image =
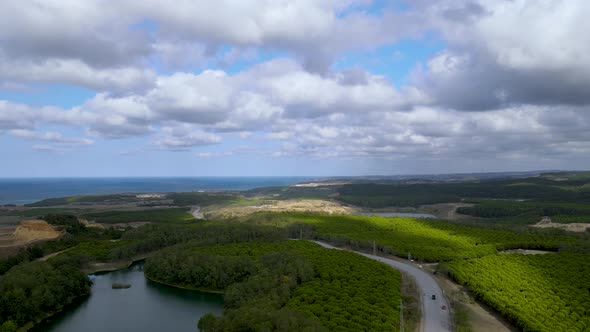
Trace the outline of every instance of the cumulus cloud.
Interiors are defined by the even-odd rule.
[[[584,0],[564,1],[531,1],[519,0],[511,1],[495,0],[491,1],[443,1],[435,5],[425,4],[422,8],[432,23],[443,35],[449,44],[449,48],[429,61],[424,71],[414,73],[415,83],[434,99],[435,103],[448,107],[464,110],[491,110],[517,104],[556,105],[586,105],[590,103],[590,63],[584,55],[590,52],[590,36],[579,32],[590,30],[590,24],[586,18],[590,12],[590,7]]]
[[[152,143],[155,146],[164,149],[181,151],[188,150],[195,146],[201,146],[215,144],[221,142],[221,137],[212,133],[197,129],[189,125],[181,125],[179,126],[162,128],[161,132],[157,135]]]
[[[42,132],[25,129],[14,129],[7,132],[10,135],[17,137],[26,139],[42,141],[46,141],[60,144],[65,145],[73,146],[82,145],[89,145],[94,144],[94,141],[88,138],[78,138],[64,137],[61,133],[55,132]]]
[[[0,53],[0,80],[3,84],[42,83],[62,83],[89,88],[99,91],[108,91],[114,93],[143,92],[154,84],[156,76],[153,70],[130,67],[98,69],[90,66],[79,60],[46,59],[42,60],[15,59],[4,56]]]
[[[389,111],[395,109],[403,109],[422,97],[418,95],[400,93],[381,77],[366,73],[363,82],[343,82],[338,74],[330,78],[307,72],[295,61],[283,59],[271,61],[233,75],[217,70],[206,70],[198,74],[180,72],[158,78],[154,87],[144,93],[121,96],[100,93],[80,106],[59,112],[47,117],[55,121],[86,124],[93,134],[108,137],[138,136],[152,133],[156,124],[180,123],[198,125],[222,132],[243,132],[269,129],[272,124],[282,118],[302,119],[323,117],[341,113]]]
[[[381,10],[368,10],[371,0],[237,1],[181,1],[170,7],[159,1],[119,1],[106,6],[100,1],[6,1],[0,16],[0,89],[22,89],[33,83],[62,83],[94,89],[97,95],[72,108],[38,107],[0,100],[0,128],[2,134],[57,145],[92,145],[91,138],[71,138],[44,128],[48,125],[82,126],[89,137],[116,139],[143,137],[151,149],[186,151],[220,143],[230,134],[247,142],[272,141],[277,148],[243,152],[278,157],[418,159],[554,158],[585,154],[590,150],[590,63],[590,38],[588,34],[590,7],[586,1],[465,0],[411,1],[401,10],[386,6]],[[416,67],[404,86],[395,87],[387,78],[356,64],[341,70],[332,65],[344,56],[390,46],[403,39],[420,37],[427,32],[437,37],[445,48]],[[228,152],[196,152],[200,158],[220,158],[238,154],[233,149]],[[245,59],[255,64],[229,68]],[[35,144],[37,151],[54,145]]]
[[[413,17],[391,10],[374,16],[349,9],[362,9],[364,1],[326,1],[320,0],[282,1],[219,1],[214,3],[206,0],[177,2],[172,6],[159,0],[137,1],[123,0],[106,6],[101,0],[79,1],[23,1],[8,0],[3,2],[3,10],[0,14],[0,54],[7,59],[20,59],[19,65],[35,67],[30,69],[22,68],[23,72],[47,67],[56,71],[55,63],[79,67],[87,66],[86,71],[101,69],[118,70],[139,70],[139,66],[156,59],[173,68],[205,62],[216,55],[217,51],[228,45],[233,47],[220,62],[229,64],[237,58],[255,57],[256,50],[281,50],[301,58],[307,69],[317,72],[327,72],[335,57],[343,52],[374,48],[406,37],[419,35],[421,24]],[[101,85],[93,82],[89,86]],[[61,75],[53,75],[56,80]]]
[[[52,59],[79,60],[95,67],[111,67],[134,62],[151,52],[148,34],[139,29],[129,28],[138,19],[130,14],[119,11],[115,2],[107,6],[101,1],[94,0],[81,2],[73,0],[57,1],[30,1],[6,0],[2,2],[3,9],[0,14],[0,39],[4,53],[10,58],[26,58],[39,60]]]

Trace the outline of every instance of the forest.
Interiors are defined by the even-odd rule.
[[[122,223],[138,221],[149,221],[159,223],[189,223],[195,220],[193,216],[189,214],[189,208],[152,208],[154,209],[139,210],[135,211],[117,210],[98,212],[87,213],[82,215],[81,217],[100,223],[105,223],[109,224],[116,223]]]
[[[529,255],[507,254],[492,255],[477,259],[452,261],[442,264],[439,269],[461,284],[468,286],[473,294],[508,319],[523,331],[587,331],[590,327],[590,286],[587,279],[590,274],[590,260],[588,255],[562,253],[556,254]]]
[[[522,179],[499,179],[475,181],[469,181],[442,183],[396,183],[392,184],[374,183],[357,183],[344,185],[338,189],[338,199],[343,202],[363,207],[371,208],[420,206],[421,205],[454,202],[458,202],[464,199],[490,199],[533,200],[541,202],[551,202],[590,203],[590,192],[589,179],[585,177],[574,177],[566,179],[556,179],[549,174],[539,177],[533,177]]]
[[[19,264],[0,277],[0,331],[16,331],[20,327],[41,320],[51,313],[59,310],[79,297],[89,295],[91,283],[87,276],[75,267],[68,264],[34,261]]]
[[[45,288],[34,289],[32,281],[47,284],[70,277],[73,285],[83,284],[78,273],[94,271],[96,263],[128,262],[148,256],[146,275],[153,280],[184,287],[224,293],[226,306],[222,316],[205,315],[198,326],[203,331],[262,329],[313,330],[362,330],[362,325],[374,330],[397,330],[399,325],[397,304],[389,301],[399,298],[399,274],[387,267],[350,253],[327,250],[305,241],[285,241],[290,238],[320,239],[336,245],[365,251],[372,250],[374,242],[378,254],[412,258],[426,262],[444,262],[439,271],[468,286],[478,297],[523,330],[540,331],[540,323],[561,330],[563,324],[571,325],[570,317],[588,316],[587,288],[571,279],[583,280],[587,276],[590,247],[589,234],[526,227],[543,215],[550,215],[554,221],[569,222],[581,220],[590,213],[586,200],[588,191],[587,178],[561,179],[548,175],[537,178],[483,181],[476,183],[354,184],[331,187],[324,192],[316,188],[253,190],[241,196],[234,193],[207,195],[200,193],[168,194],[159,204],[173,206],[217,204],[230,201],[237,205],[251,194],[267,193],[278,199],[304,194],[316,197],[341,192],[339,198],[369,207],[399,204],[405,206],[441,201],[459,201],[475,203],[473,207],[462,208],[461,213],[474,216],[473,221],[451,221],[345,215],[326,215],[307,213],[261,213],[223,220],[193,221],[186,207],[132,210],[93,211],[85,206],[6,210],[21,215],[33,213],[67,233],[58,240],[34,244],[21,250],[17,255],[0,260],[0,285],[11,296],[22,296],[16,289],[25,288],[25,295],[43,293],[33,297],[39,304],[27,304],[12,311],[3,309],[0,320],[3,329],[10,330],[41,318],[40,312],[50,313],[61,309],[52,299],[58,298],[61,305],[88,292],[84,287],[70,288],[59,294],[50,294]],[[104,230],[84,227],[77,219],[82,216],[105,223],[132,221],[147,218],[155,222],[136,228]],[[134,195],[103,195],[86,198],[76,197],[65,200],[108,202],[137,201]],[[504,249],[543,249],[555,253],[536,256],[499,255]],[[65,249],[69,250],[44,262],[36,261],[39,257]],[[355,201],[356,197],[366,195],[366,204]],[[525,288],[526,284],[540,284],[535,290]],[[43,271],[51,280],[42,279],[37,271]],[[583,325],[575,326],[582,331],[589,322],[582,319]],[[18,279],[29,280],[30,284],[20,286]],[[518,298],[518,306],[511,305],[510,298]],[[534,309],[526,305],[527,300],[541,309]],[[10,301],[3,297],[0,307]],[[264,200],[254,195],[251,200]],[[42,206],[59,202],[47,201]]]
[[[201,247],[188,243],[163,250],[147,259],[144,272],[150,278],[164,283],[209,290],[224,290],[225,308],[222,317],[204,316],[199,323],[200,331],[293,330],[366,331],[394,331],[399,329],[399,310],[397,306],[400,296],[400,273],[385,265],[352,253],[327,249],[308,241],[284,241],[280,242],[253,242]]]
[[[549,202],[527,201],[486,200],[467,200],[475,205],[471,207],[458,207],[457,212],[462,214],[485,218],[528,217],[534,222],[538,222],[542,216],[547,216],[551,217],[553,221],[562,222],[590,221],[590,208],[588,204],[565,202]]]
[[[280,214],[258,214],[245,219],[244,223],[253,223],[289,226],[292,237],[299,237],[298,227],[305,236],[326,240],[330,242],[362,249],[371,249],[375,240],[379,250],[385,253],[405,257],[409,254],[419,260],[433,262],[482,256],[496,253],[499,250],[517,248],[540,249],[556,251],[581,241],[580,236],[568,235],[552,235],[537,231],[514,232],[514,230],[473,227],[431,220],[404,218],[390,218],[374,216],[335,216],[299,213],[284,213]]]

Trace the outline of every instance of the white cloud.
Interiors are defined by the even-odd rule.
[[[140,2],[124,0],[105,6],[102,1],[6,1],[0,16],[0,89],[26,90],[29,84],[66,83],[99,91],[94,97],[73,108],[37,107],[0,100],[0,129],[3,134],[54,145],[35,144],[36,151],[63,145],[93,144],[90,138],[72,138],[44,128],[51,124],[84,128],[91,137],[117,138],[144,137],[156,149],[183,150],[220,143],[227,137],[282,147],[247,152],[268,156],[311,156],[319,158],[444,158],[512,158],[570,156],[588,151],[590,120],[590,60],[589,22],[590,6],[585,0],[557,1],[494,0],[490,1],[412,1],[404,12],[386,8],[380,13],[365,11],[370,1],[341,0],[263,1],[248,0],[180,1],[173,6],[154,0]],[[446,48],[415,69],[408,86],[396,88],[388,80],[359,66],[339,71],[330,66],[344,55],[358,54],[409,37],[418,37],[427,30],[442,38]],[[239,70],[225,67],[243,59],[256,63],[273,52],[282,56]],[[226,155],[221,152],[201,152],[200,158],[214,158]]]
[[[207,70],[198,75],[186,73],[176,73],[170,76],[162,77],[158,79],[156,88],[150,91],[145,98],[148,105],[163,117],[170,119],[186,122],[195,123],[214,123],[223,119],[225,114],[230,107],[231,97],[234,92],[230,84],[229,79],[225,72],[221,71]]]
[[[590,35],[579,32],[590,30],[590,24],[586,18],[590,12],[589,2],[582,0],[562,1],[552,0],[534,1],[518,0],[512,1],[493,0],[489,1],[459,1],[421,2],[419,9],[433,28],[441,32],[449,47],[429,61],[427,71],[414,73],[415,84],[431,97],[435,104],[468,111],[490,110],[524,104],[549,105],[590,105],[590,63],[585,55],[590,52]]]
[[[88,138],[80,138],[64,137],[61,133],[55,132],[42,132],[25,129],[15,129],[7,131],[7,134],[20,138],[41,141],[46,141],[69,146],[89,145],[94,144],[94,141]]]
[[[63,83],[95,89],[100,91],[123,92],[142,92],[155,84],[156,74],[150,69],[143,69],[131,67],[115,68],[94,68],[78,60],[47,59],[43,60],[23,60],[5,57],[0,54],[0,80],[3,84],[42,83]]]
[[[188,125],[182,125],[180,126],[162,128],[161,132],[157,135],[152,143],[155,146],[164,149],[181,151],[188,150],[193,147],[221,143],[221,137],[215,134],[200,130]]]

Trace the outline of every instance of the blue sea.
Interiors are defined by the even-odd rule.
[[[0,204],[25,204],[48,198],[94,194],[108,194],[132,192],[136,193],[165,192],[182,192],[204,190],[247,190],[261,187],[284,186],[311,180],[309,177],[153,177],[143,178],[138,177],[134,178],[34,178],[0,179]]]

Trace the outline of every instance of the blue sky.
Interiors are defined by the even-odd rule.
[[[7,1],[0,17],[0,148],[7,157],[0,164],[2,177],[93,176],[372,175],[588,168],[590,151],[590,62],[576,54],[587,54],[590,43],[581,34],[590,5],[583,1],[535,3],[528,1],[425,1],[315,0],[263,2],[250,0],[213,3],[203,0],[169,6],[123,0],[107,9],[97,0],[78,2],[72,0],[40,5],[34,2]],[[543,21],[568,23],[554,25],[545,33]]]

